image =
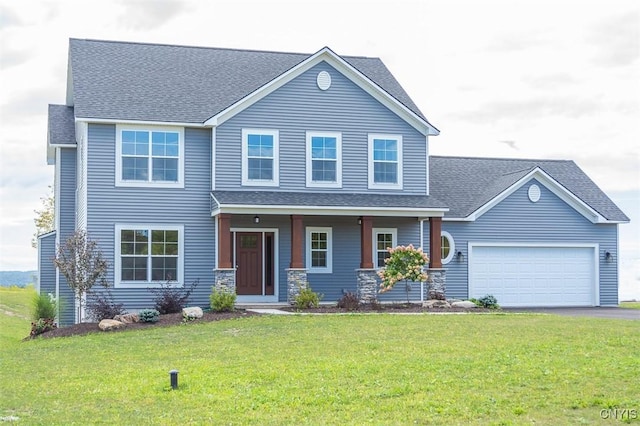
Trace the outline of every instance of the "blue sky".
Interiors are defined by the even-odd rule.
[[[65,102],[68,38],[73,37],[313,53],[327,45],[338,54],[380,57],[432,123],[441,130],[441,135],[431,139],[431,154],[554,159],[573,159],[634,221],[620,227],[623,286],[640,297],[640,119],[640,3],[634,0],[598,1],[557,0],[485,1],[406,0],[383,1],[296,1],[292,2],[164,0],[160,1],[113,0],[91,1],[0,0],[0,132],[3,141],[0,159],[1,222],[0,227],[0,270],[36,268],[35,250],[30,247],[34,214],[53,179],[53,168],[45,163],[47,104]]]

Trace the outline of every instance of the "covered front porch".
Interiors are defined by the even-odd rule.
[[[412,244],[430,254],[429,277],[444,277],[441,261],[441,221],[445,208],[406,205],[408,196],[415,203],[424,204],[430,197],[415,196],[348,194],[352,199],[336,194],[295,194],[296,202],[290,205],[290,193],[272,193],[271,204],[264,204],[265,192],[234,191],[212,193],[212,213],[216,226],[216,253],[215,286],[229,289],[238,295],[238,303],[291,303],[300,289],[310,285],[314,291],[324,294],[324,301],[336,301],[346,292],[355,292],[363,303],[378,299],[378,281],[376,272],[383,266],[387,247]],[[423,298],[427,295],[416,288],[414,297]],[[357,201],[366,205],[339,205],[348,201],[353,204]],[[320,205],[311,205],[313,197]]]

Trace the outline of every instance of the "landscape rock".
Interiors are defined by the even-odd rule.
[[[452,304],[456,302],[460,302],[463,300],[461,299],[457,299],[453,298],[451,299],[447,299],[447,302],[452,305]]]
[[[104,319],[100,321],[99,325],[98,325],[101,330],[106,331],[117,329],[125,326],[125,323],[112,319]]]
[[[120,315],[116,315],[113,320],[119,321],[126,324],[135,323],[139,322],[139,318],[138,314],[124,314]]]
[[[476,308],[479,307],[474,303],[470,301],[459,301],[451,304],[452,309],[453,308],[463,308],[467,309]]]
[[[203,317],[203,312],[201,308],[199,307],[187,307],[182,309],[182,316],[191,319],[198,319]]]
[[[447,301],[441,300],[431,299],[424,302],[423,303],[423,307],[426,308],[450,308],[451,306]]]

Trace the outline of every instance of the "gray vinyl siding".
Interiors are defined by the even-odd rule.
[[[76,197],[76,148],[60,148],[60,158],[57,159],[56,166],[60,168],[60,181],[56,183],[59,185],[59,202],[60,209],[59,228],[59,244],[64,245],[67,239],[74,234],[75,230],[76,207],[75,203]],[[61,325],[69,325],[75,323],[75,295],[62,274],[59,274],[59,295],[63,308],[59,320]]]
[[[210,214],[210,187],[211,129],[185,128],[185,188],[161,188],[115,187],[115,125],[90,124],[88,131],[89,148],[88,155],[88,189],[87,198],[88,206],[87,225],[89,234],[97,240],[110,264],[107,279],[110,284],[114,283],[115,225],[120,224],[145,225],[184,225],[184,284],[188,285],[199,279],[199,284],[190,299],[190,303],[208,307],[213,279],[213,270],[215,266],[215,223]],[[139,288],[116,288],[113,294],[117,302],[123,303],[128,310],[136,310],[153,307],[153,295],[144,284]]]
[[[38,290],[40,294],[56,294],[56,269],[53,260],[55,256],[55,250],[56,232],[51,232],[38,238],[38,263],[39,267],[38,276]]]
[[[313,188],[312,191],[323,191],[368,192],[368,133],[398,134],[403,136],[403,193],[426,194],[426,172],[425,167],[427,148],[426,138],[396,115],[329,65],[323,62],[314,67],[219,126],[216,130],[216,190],[237,190],[241,187],[241,133],[243,128],[271,129],[279,131],[280,153],[280,190],[293,191],[306,190],[305,157],[306,131],[342,132],[342,189]],[[332,79],[331,87],[326,91],[321,91],[316,84],[317,73],[323,70],[328,71]],[[375,190],[379,192],[395,193],[400,190]],[[247,186],[246,189],[253,190],[257,188]]]
[[[500,203],[484,214],[474,222],[443,222],[443,230],[451,234],[455,242],[455,250],[464,253],[464,261],[458,262],[455,258],[445,265],[447,281],[447,297],[460,298],[468,298],[468,242],[546,243],[591,244],[599,244],[599,261],[600,305],[618,305],[618,274],[616,262],[606,263],[603,257],[604,251],[610,251],[616,260],[618,258],[617,245],[617,224],[594,224],[572,208],[534,179],[524,185]],[[527,192],[531,183],[537,183],[541,190],[541,197],[537,203],[533,203],[528,199]]]

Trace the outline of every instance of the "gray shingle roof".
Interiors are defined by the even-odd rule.
[[[464,218],[469,215],[508,188],[533,170],[538,167],[586,204],[610,221],[628,221],[629,219],[587,175],[572,161],[562,160],[509,159],[430,156],[430,186],[432,195],[446,202],[451,210],[444,217]]]
[[[75,132],[74,109],[75,108],[64,105],[54,105],[50,104],[48,107],[48,144],[71,145],[76,145]]]
[[[77,117],[90,118],[193,123],[202,123],[226,108],[311,56],[306,54],[152,44],[79,39],[70,39],[69,51],[73,83],[75,112]],[[419,109],[385,66],[379,58],[373,58],[345,56],[343,59],[420,117],[426,121]]]
[[[438,209],[446,208],[445,204],[432,196],[412,195],[395,195],[351,193],[324,193],[302,192],[256,191],[214,191],[212,194],[221,205],[289,206],[318,207],[354,207],[385,208]]]

